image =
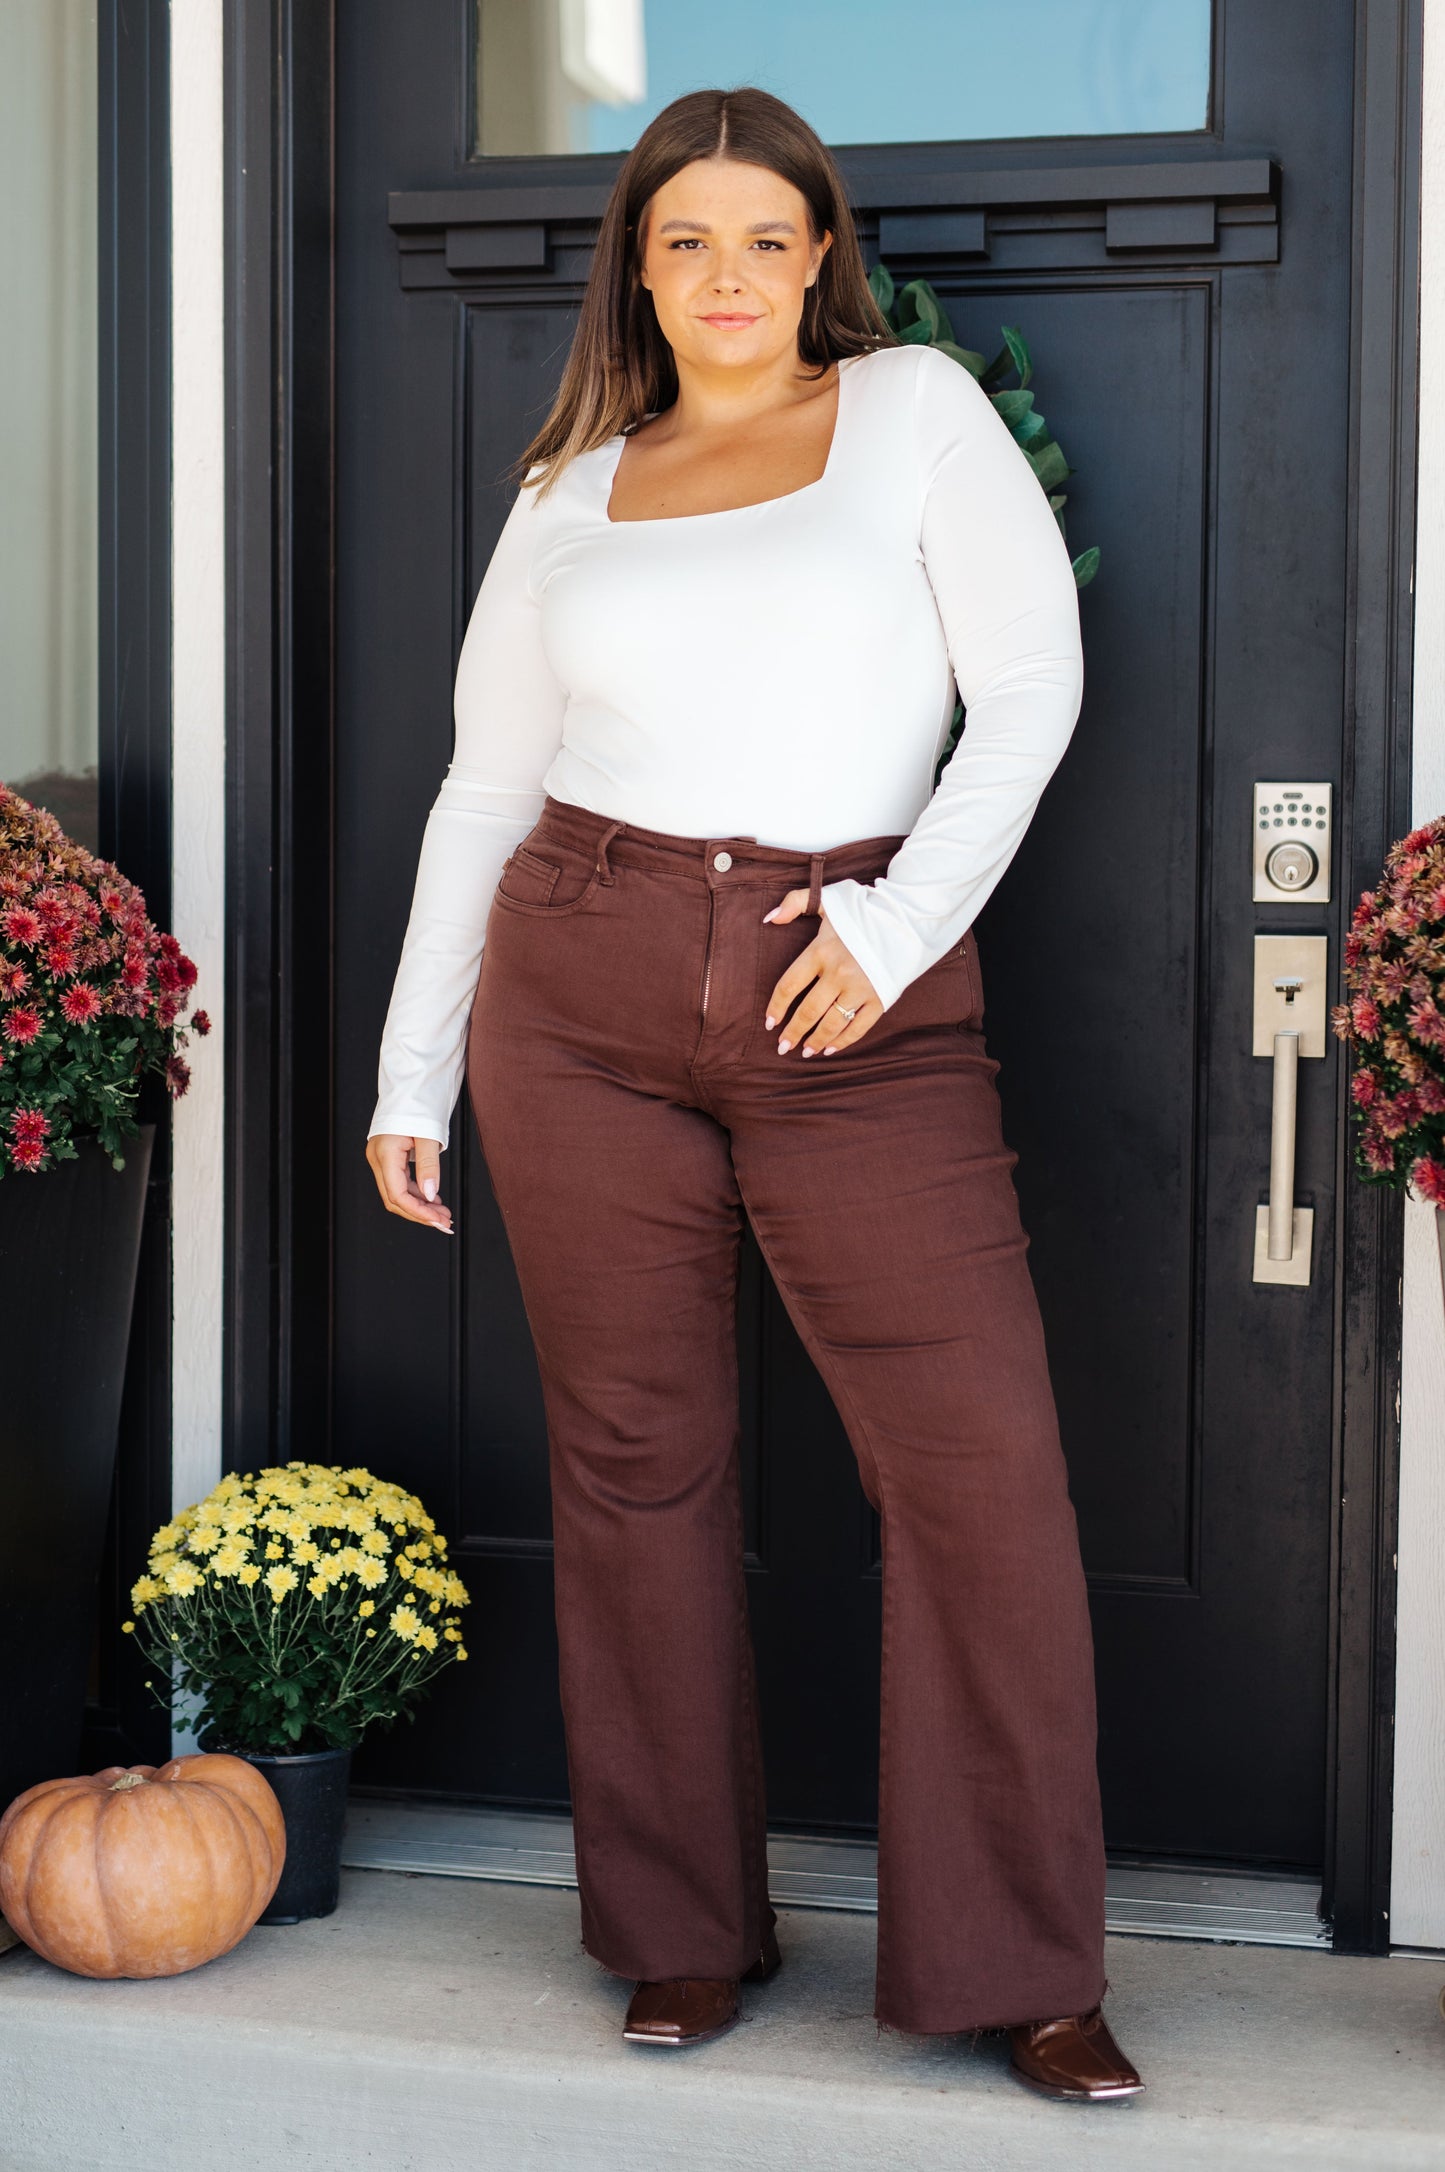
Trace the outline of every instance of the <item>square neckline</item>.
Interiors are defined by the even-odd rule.
[[[860,354],[838,357],[838,384],[834,421],[824,470],[814,481],[795,490],[740,506],[711,509],[689,514],[665,515],[633,520],[617,520],[610,515],[609,506],[618,467],[628,439],[627,433],[619,433],[614,441],[617,449],[605,473],[602,501],[602,519],[607,528],[648,527],[668,525],[690,521],[714,520],[789,502],[819,490],[830,481],[840,453],[844,422],[844,387],[850,376],[849,365],[863,358]]]

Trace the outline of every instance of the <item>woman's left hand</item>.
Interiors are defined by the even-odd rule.
[[[819,934],[803,950],[776,983],[767,1003],[766,1028],[770,1031],[803,989],[807,989],[777,1045],[780,1055],[801,1044],[802,1055],[830,1054],[859,1040],[882,1013],[883,1005],[872,983],[832,927],[825,912],[821,913]],[[805,887],[788,891],[781,902],[762,917],[767,921],[783,925],[807,909],[809,893]],[[851,1019],[844,1018],[836,1005],[855,1012]]]

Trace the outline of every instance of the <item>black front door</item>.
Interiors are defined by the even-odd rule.
[[[1338,784],[1345,771],[1346,500],[1353,9],[1342,0],[1218,0],[1208,128],[1174,133],[902,144],[842,153],[869,262],[933,282],[962,345],[992,355],[1016,324],[1035,355],[1034,393],[1069,460],[1069,546],[1100,546],[1100,574],[1081,594],[1087,686],[1076,736],[1019,856],[979,923],[989,1029],[1045,1322],[1095,1607],[1108,1835],[1116,1850],[1314,1867],[1324,1854],[1334,1352],[1335,1055],[1302,1064],[1295,1199],[1314,1213],[1312,1278],[1302,1287],[1254,1280],[1255,1218],[1270,1166],[1270,1066],[1251,1053],[1255,934],[1338,934],[1340,903],[1252,898],[1255,783]],[[415,1486],[459,1548],[473,1594],[467,1667],[453,1670],[415,1728],[368,1746],[359,1770],[371,1784],[526,1803],[567,1800],[554,1674],[545,1443],[535,1366],[507,1249],[464,1102],[443,1172],[461,1236],[454,1248],[382,1214],[362,1159],[379,1037],[426,814],[451,751],[451,681],[465,620],[510,497],[502,474],[544,411],[559,373],[615,153],[478,154],[474,9],[465,0],[355,0],[338,14],[336,1275],[334,1363],[335,1450]],[[740,1316],[750,1580],[775,1823],[863,1831],[875,1816],[879,1547],[840,1424],[750,1246]]]

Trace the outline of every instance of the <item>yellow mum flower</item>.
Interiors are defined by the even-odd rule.
[[[460,1631],[455,1625],[447,1625],[444,1629],[443,1634],[446,1640],[453,1643],[460,1642]]]
[[[435,1629],[428,1625],[420,1628],[417,1634],[415,1641],[425,1649],[429,1651],[436,1651],[438,1644],[438,1639]]]
[[[253,1586],[259,1578],[261,1573],[259,1565],[253,1562],[247,1561],[238,1572],[240,1584],[247,1587]]]
[[[162,1587],[152,1576],[144,1575],[132,1586],[131,1595],[133,1604],[139,1607],[146,1603],[158,1600],[162,1595]]]
[[[192,1532],[190,1538],[190,1547],[193,1552],[206,1553],[213,1551],[221,1541],[221,1531],[215,1524],[199,1524]]]
[[[453,1606],[461,1606],[469,1603],[469,1593],[463,1581],[453,1572],[448,1572],[446,1579],[446,1589],[444,1595],[448,1603]]]
[[[172,1549],[153,1553],[148,1564],[151,1574],[161,1577],[180,1563],[181,1556],[177,1551]]]
[[[241,1570],[248,1558],[248,1549],[236,1537],[226,1539],[217,1549],[212,1560],[211,1567],[216,1574],[232,1575]]]
[[[307,1538],[293,1548],[293,1559],[297,1562],[306,1565],[320,1560],[320,1551],[314,1542]]]
[[[411,1607],[403,1605],[396,1608],[389,1617],[389,1626],[396,1635],[409,1642],[415,1641],[422,1627],[420,1619]]]
[[[377,1632],[372,1628],[368,1628],[365,1632],[365,1636],[369,1639],[375,1637]]]
[[[284,1597],[297,1587],[298,1579],[294,1570],[288,1566],[275,1568],[266,1573],[265,1582],[274,1602],[279,1604]]]
[[[265,1558],[269,1560],[281,1560],[284,1556],[284,1547],[274,1538],[267,1542],[265,1549]]]
[[[339,1566],[344,1574],[359,1574],[363,1562],[368,1558],[357,1547],[348,1546],[343,1548],[336,1557]]]
[[[360,1603],[358,1610],[359,1616],[364,1619],[372,1615],[375,1611],[375,1601],[365,1600]]]
[[[412,1563],[403,1555],[398,1555],[394,1564],[396,1571],[403,1578],[409,1580],[413,1578],[415,1573]]]
[[[363,1556],[356,1574],[363,1587],[374,1588],[387,1580],[387,1571],[384,1565],[371,1557]]]
[[[134,1621],[127,1621],[122,1624],[122,1633],[129,1635],[134,1633],[135,1629],[135,1625]]]
[[[390,1544],[384,1533],[372,1528],[361,1540],[362,1550],[374,1556],[384,1556],[390,1552]]]
[[[202,1572],[193,1564],[182,1562],[168,1572],[164,1580],[166,1591],[175,1596],[185,1597],[204,1586],[205,1578]]]
[[[182,1544],[185,1536],[184,1527],[177,1521],[172,1521],[157,1531],[152,1541],[152,1550],[163,1552],[174,1550]]]
[[[461,1662],[465,1662],[468,1658],[468,1654],[465,1648],[459,1646],[455,1654],[456,1659]]]
[[[306,1588],[313,1598],[319,1600],[323,1598],[330,1587],[329,1580],[318,1573],[309,1579]]]

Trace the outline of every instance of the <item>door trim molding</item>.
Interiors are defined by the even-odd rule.
[[[96,11],[98,170],[98,718],[99,849],[140,886],[156,925],[171,923],[171,400],[169,11],[165,0],[102,0]],[[116,1484],[100,1579],[97,1701],[87,1708],[85,1747],[94,1765],[162,1760],[169,1755],[169,1722],[144,1684],[144,1664],[120,1630],[136,1565],[169,1512],[172,1411],[171,1103],[161,1082],[144,1082],[136,1114],[156,1124],[120,1422]]]
[[[227,598],[226,1078],[223,1465],[228,1471],[322,1453],[330,1437],[332,1092],[333,368],[334,337],[333,0],[225,0],[225,227]]]
[[[1423,0],[1357,0],[1351,299],[1352,332],[1346,717],[1340,864],[1347,899],[1376,884],[1385,852],[1410,821],[1411,723],[1421,108]],[[1347,1071],[1340,1065],[1337,1135],[1337,1423],[1328,1810],[1324,1899],[1338,1951],[1388,1953],[1392,1806],[1403,1207],[1399,1196],[1360,1184],[1352,1166]]]

